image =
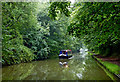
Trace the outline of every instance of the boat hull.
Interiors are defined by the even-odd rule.
[[[67,59],[73,56],[71,55],[67,56],[59,56],[59,59]]]

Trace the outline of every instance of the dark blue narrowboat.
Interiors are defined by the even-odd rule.
[[[70,50],[61,50],[59,56],[60,60],[62,58],[63,59],[67,59],[71,57],[72,57],[72,51]]]

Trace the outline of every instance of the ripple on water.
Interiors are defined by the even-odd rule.
[[[82,79],[82,74],[80,73],[78,73],[76,74],[79,79]]]

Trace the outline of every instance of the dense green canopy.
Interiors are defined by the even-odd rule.
[[[84,3],[80,2],[76,2],[72,8],[71,7],[72,12],[70,16],[70,21],[69,19],[70,25],[68,26],[68,30],[69,34],[71,34],[80,38],[81,41],[85,43],[88,48],[88,49],[93,50],[101,54],[108,55],[114,54],[118,55],[120,52],[120,19],[120,2],[86,2]],[[55,4],[55,5],[59,7],[59,5]],[[54,3],[56,3],[55,1]]]
[[[86,47],[90,50],[97,52],[100,54],[108,56],[113,55],[119,55],[120,53],[120,26],[119,28],[120,22],[120,2],[113,2],[115,3],[107,2],[88,2],[84,3],[78,2],[71,6],[69,2],[62,2],[40,3],[36,3],[28,2],[30,3],[22,2],[2,2],[2,55],[2,61],[3,65],[9,65],[24,62],[33,61],[31,60],[45,59],[55,55],[58,55],[60,50],[66,49],[70,49],[74,52],[79,50],[82,45],[81,42],[86,45]]]
[[[36,3],[28,2],[30,3],[22,2],[2,2],[2,36],[2,64],[5,65],[18,64],[16,63],[26,62],[34,60],[43,59],[49,58],[51,56],[58,55],[60,50],[63,49],[72,49],[70,50],[75,51],[79,50],[81,44],[78,38],[76,38],[70,35],[68,35],[67,31],[67,27],[69,24],[68,17],[67,17],[61,13],[62,14],[59,14],[57,18],[59,20],[50,20],[52,19],[48,16],[48,12],[50,3]]]

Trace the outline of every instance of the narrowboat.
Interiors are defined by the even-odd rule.
[[[70,50],[61,50],[59,56],[60,60],[62,58],[63,59],[67,59],[72,57],[72,51]]]

